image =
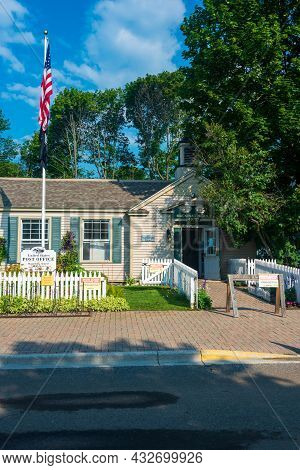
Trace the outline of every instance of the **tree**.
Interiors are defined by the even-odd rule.
[[[299,3],[293,0],[240,0],[233,2],[222,0],[206,0],[203,7],[197,7],[192,15],[184,21],[182,28],[187,49],[183,56],[190,61],[190,66],[185,69],[186,83],[182,89],[184,108],[187,114],[186,129],[196,146],[200,173],[210,175],[211,187],[206,189],[207,200],[216,208],[218,224],[230,231],[238,243],[256,234],[265,250],[275,257],[284,246],[283,240],[288,240],[297,252],[297,234],[299,227],[299,216],[291,211],[298,200],[297,185],[297,168],[299,164],[300,130],[299,85],[299,46],[297,42],[299,10]],[[221,145],[217,150],[216,141]]]
[[[178,143],[181,137],[181,123],[183,118],[183,114],[180,108],[180,100],[178,91],[183,77],[180,71],[175,72],[164,72],[157,75],[148,75],[126,85],[125,89],[126,97],[126,108],[127,118],[138,131],[138,138],[140,162],[142,166],[146,170],[148,177],[153,178],[169,179],[173,175],[176,164],[176,156],[178,148]]]
[[[41,177],[41,169],[39,160],[40,156],[40,146],[39,133],[35,132],[31,138],[25,141],[22,145],[20,149],[20,154],[21,164],[24,169],[26,176],[31,177]]]
[[[8,120],[4,117],[3,111],[0,108],[0,162],[1,166],[5,161],[5,163],[10,161],[16,157],[18,152],[17,146],[15,142],[10,138],[2,134],[4,133],[10,129],[10,125]]]
[[[115,178],[118,172],[125,166],[134,166],[136,163],[134,156],[129,150],[129,141],[125,133],[125,123],[124,92],[120,89],[108,89],[103,91],[98,91],[94,94],[90,111],[83,120],[81,128],[81,138],[85,153],[85,161],[93,165],[99,178]]]
[[[58,94],[51,109],[51,119],[49,127],[49,135],[48,139],[49,145],[49,159],[48,172],[50,176],[66,178],[76,178],[82,175],[82,171],[79,166],[83,157],[82,126],[84,121],[90,113],[93,99],[93,93],[79,90],[73,88],[69,89],[65,89]]]

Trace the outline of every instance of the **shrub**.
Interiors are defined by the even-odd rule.
[[[56,312],[67,313],[72,313],[80,311],[123,311],[129,309],[129,305],[124,298],[109,296],[99,300],[95,299],[84,302],[80,302],[77,297],[70,299],[59,299],[57,300],[36,298],[31,300],[21,297],[4,296],[0,298],[0,314],[16,314],[14,315],[37,313],[52,313]]]
[[[74,235],[71,231],[67,231],[62,240],[62,244],[57,260],[57,272],[64,272],[68,271],[75,272],[84,272],[85,270],[80,266],[78,252]]]
[[[135,278],[131,276],[126,276],[125,284],[128,286],[132,286],[136,284],[137,282]]]
[[[108,297],[103,298],[99,300],[92,300],[85,302],[85,307],[87,310],[96,311],[106,312],[110,311],[113,312],[124,311],[129,310],[130,307],[125,299],[120,297],[106,296]]]
[[[285,295],[287,303],[288,302],[295,302],[297,301],[297,297],[295,287],[291,287],[291,288],[285,290]]]
[[[5,272],[8,273],[14,273],[19,274],[17,273],[23,272],[23,271],[20,266],[20,264],[16,264],[18,263],[14,264],[10,264],[6,266],[5,267]]]
[[[202,288],[198,290],[198,308],[202,310],[211,310],[212,306],[212,300],[207,291],[203,288]]]
[[[107,284],[107,296],[111,296],[115,297],[124,298],[124,291],[122,287],[120,286],[113,285],[111,284]]]

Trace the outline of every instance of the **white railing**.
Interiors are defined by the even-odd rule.
[[[277,264],[276,260],[268,259],[233,259],[229,261],[230,271],[235,271],[231,273],[252,274],[283,274],[284,281],[286,290],[294,286],[296,292],[297,300],[300,304],[300,269],[284,265]],[[259,297],[261,297],[270,302],[270,291],[259,287],[257,283],[249,282],[248,285],[248,291]]]
[[[100,277],[99,282],[90,288],[81,280],[87,278],[98,277],[94,271],[77,274],[72,272],[58,273],[52,274],[54,281],[53,286],[46,286],[42,285],[42,273],[27,273],[23,272],[17,273],[0,273],[0,297],[5,295],[25,297],[29,299],[40,297],[43,299],[56,299],[63,298],[68,299],[76,297],[81,301],[93,299],[99,299],[106,296],[106,278]]]
[[[193,308],[198,305],[198,272],[183,263],[176,260],[152,258],[142,259],[142,278],[141,283],[144,285],[165,285],[176,288],[189,299],[191,308]]]
[[[190,305],[192,309],[198,306],[198,272],[181,262],[174,260],[172,264],[173,268],[173,285],[190,300]]]

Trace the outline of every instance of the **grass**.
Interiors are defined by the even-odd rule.
[[[161,310],[165,311],[170,310],[189,310],[190,308],[188,300],[176,290],[165,287],[153,286],[127,286],[122,288],[124,296],[130,306],[130,310]]]

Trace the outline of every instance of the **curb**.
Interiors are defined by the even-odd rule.
[[[163,350],[159,351],[121,352],[79,353],[35,354],[0,355],[0,369],[4,370],[19,369],[37,369],[60,368],[91,368],[95,367],[106,368],[120,367],[165,366],[195,365],[202,366],[218,365],[251,364],[286,363],[300,363],[300,355],[263,353],[227,350]]]
[[[300,363],[300,355],[292,354],[265,353],[259,352],[253,352],[230,350],[205,350],[201,350],[202,361],[206,365],[229,364],[252,364],[275,363]]]

